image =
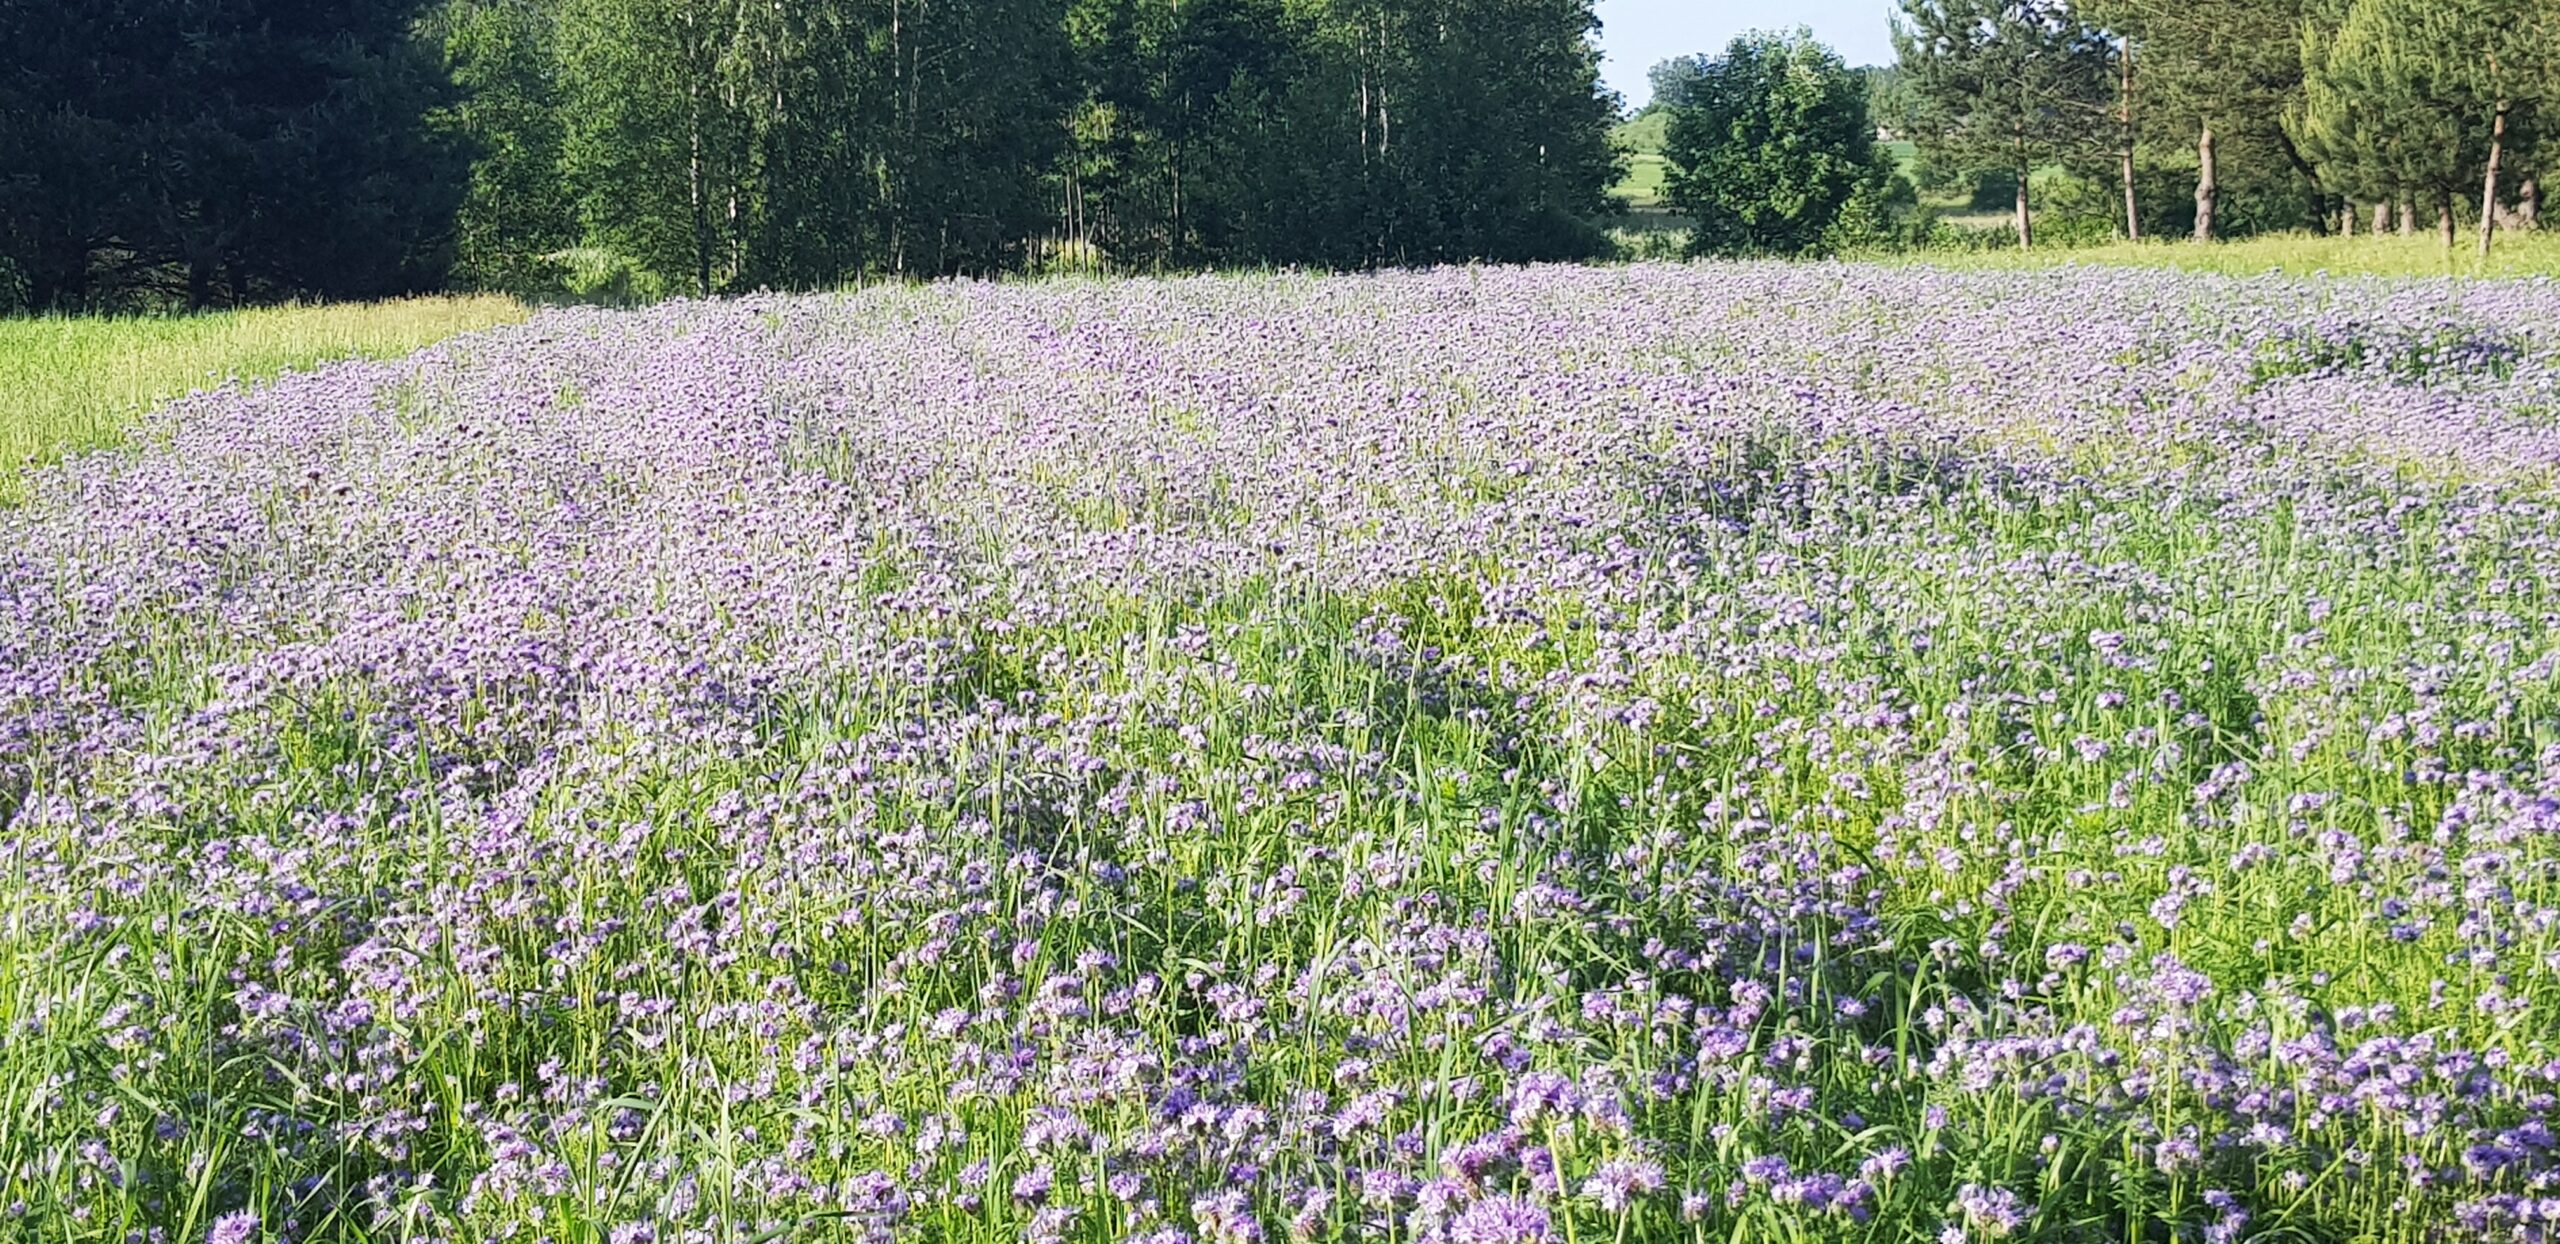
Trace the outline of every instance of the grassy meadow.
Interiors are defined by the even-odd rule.
[[[2476,234],[2466,233],[2450,254],[2433,234],[2338,237],[2292,234],[2230,240],[2201,245],[2182,238],[2078,247],[2045,246],[2029,253],[2000,247],[1966,252],[1920,252],[1901,258],[1933,264],[1984,269],[2033,268],[2065,263],[2164,268],[2242,276],[2275,272],[2294,276],[2437,277],[2447,276],[2504,278],[2560,276],[2560,230],[2498,235],[2485,263],[2476,251]]]
[[[232,381],[253,381],[343,357],[394,358],[458,333],[523,319],[530,311],[511,299],[485,296],[417,299],[368,304],[280,307],[181,317],[0,319],[0,470],[0,505],[16,497],[21,468],[67,453],[111,443],[146,409],[169,398]]]
[[[2226,240],[2198,247],[2184,238],[2074,245],[2050,239],[2028,253],[2003,244],[2012,221],[2008,210],[1975,210],[1959,192],[1923,195],[1922,206],[1946,223],[1981,236],[1980,245],[1879,254],[1860,258],[1981,270],[2029,269],[2068,264],[2161,268],[2240,276],[2265,274],[2394,277],[2560,277],[2560,230],[2500,234],[2485,262],[2476,252],[2477,234],[2467,230],[2449,255],[2435,234],[2342,237],[2289,234]],[[1686,242],[1687,221],[1671,212],[1662,194],[1669,163],[1661,153],[1669,114],[1658,111],[1618,125],[1611,135],[1627,158],[1626,174],[1613,193],[1629,210],[1612,229],[1623,256],[1641,260],[1677,258]],[[1919,155],[1913,143],[1895,140],[1883,147],[1905,174],[1913,172]],[[2060,169],[2041,172],[2039,182],[2068,178]]]
[[[2560,501],[2560,294],[2543,282],[2269,278],[2086,265],[2018,270],[1770,262],[957,284],[541,313],[381,367],[327,369],[214,393],[134,444],[37,473],[0,520],[0,1238],[57,1244],[1278,1244],[2242,1244],[2482,1244],[2542,1238],[2560,1189]]]
[[[1611,130],[1611,139],[1627,160],[1625,175],[1612,193],[1635,209],[1658,209],[1664,205],[1664,185],[1669,165],[1663,151],[1670,115],[1657,111],[1621,123]]]

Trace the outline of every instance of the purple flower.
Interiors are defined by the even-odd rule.
[[[253,1211],[242,1210],[224,1214],[214,1220],[207,1237],[207,1244],[249,1244],[260,1236],[260,1219]]]
[[[1582,1193],[1606,1212],[1623,1213],[1645,1196],[1663,1189],[1667,1185],[1663,1170],[1659,1163],[1640,1158],[1618,1157],[1603,1163],[1584,1183]]]
[[[1244,1193],[1230,1190],[1199,1199],[1192,1205],[1193,1218],[1204,1244],[1257,1244],[1264,1236],[1249,1199]]]
[[[1471,1205],[1450,1223],[1447,1234],[1452,1244],[1544,1244],[1552,1238],[1551,1222],[1547,1212],[1530,1200],[1510,1195],[1495,1195]]]
[[[1519,1165],[1519,1137],[1517,1133],[1506,1130],[1475,1139],[1459,1146],[1448,1155],[1446,1164],[1454,1175],[1481,1188],[1496,1182]]]
[[[1051,1205],[1037,1210],[1024,1228],[1025,1244],[1062,1244],[1080,1215],[1080,1208],[1072,1205]]]
[[[1883,1183],[1911,1165],[1911,1154],[1907,1149],[1897,1146],[1881,1150],[1864,1160],[1860,1166],[1860,1176],[1872,1182]]]
[[[1668,1200],[1715,1238],[1778,1224],[1985,1239],[2132,1215],[2141,1185],[2201,1190],[2179,1230],[2232,1242],[2260,1197],[2345,1238],[2440,1222],[2465,1239],[2540,1240],[2560,1225],[2560,1070],[2528,1037],[2550,1016],[2560,747],[2546,740],[2560,639],[2544,583],[2560,565],[2560,286],[2251,280],[2084,269],[2026,274],[1746,265],[1397,271],[1350,278],[951,286],[544,312],[526,328],[185,399],[115,450],[7,473],[0,513],[0,891],[24,985],[0,1071],[40,1087],[0,1232],[119,1223],[191,1143],[246,1128],[214,1207],[267,1187],[313,1204],[529,1223],[592,1187],[630,1190],[611,1234],[658,1243],[832,1212],[864,1244],[922,1214],[1022,1224],[1033,1238],[1451,1237],[1672,1231]],[[295,1088],[230,1121],[182,1073],[236,1062]],[[521,1073],[444,1086],[427,1055],[504,1029]],[[2076,1165],[2040,1207],[1962,1180],[2053,1175],[2067,1133]],[[302,1228],[198,1214],[196,1244],[259,1244]],[[56,1084],[13,1052],[69,1044],[99,1052]],[[1948,1104],[1988,1101],[2030,1125],[1956,1128]]]
[[[1783,1155],[1773,1154],[1761,1154],[1748,1159],[1742,1165],[1742,1172],[1745,1178],[1754,1183],[1765,1184],[1789,1177],[1791,1165]]]
[[[1522,1075],[1510,1086],[1507,1096],[1511,1126],[1525,1130],[1534,1129],[1544,1120],[1573,1114],[1581,1103],[1581,1095],[1572,1080],[1554,1072],[1532,1071]]]
[[[873,1219],[894,1220],[903,1216],[909,1208],[909,1199],[895,1179],[886,1173],[874,1171],[857,1176],[846,1184],[844,1203],[848,1210]]]
[[[2034,1207],[2024,1204],[2011,1190],[1967,1183],[1959,1188],[1957,1195],[1957,1208],[1963,1219],[1963,1224],[1986,1239],[2002,1238],[2024,1226],[2034,1215]]]

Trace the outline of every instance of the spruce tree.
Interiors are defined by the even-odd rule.
[[[418,7],[409,0],[193,0],[85,0],[76,4],[0,4],[0,237],[34,304],[47,309],[199,307],[278,297],[373,297],[429,287],[443,278],[462,173],[460,149],[429,123],[448,98],[432,49],[411,38]]]

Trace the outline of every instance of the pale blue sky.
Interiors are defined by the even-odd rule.
[[[1602,23],[1601,44],[1606,57],[1603,77],[1636,108],[1650,96],[1645,74],[1657,62],[1692,52],[1719,52],[1734,35],[1748,29],[1810,27],[1817,38],[1837,49],[1851,65],[1890,63],[1892,56],[1888,18],[1895,8],[1892,0],[1598,0],[1597,10]]]

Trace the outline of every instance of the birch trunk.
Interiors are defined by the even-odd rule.
[[[2022,160],[2017,172],[2015,198],[2015,227],[2021,252],[2032,250],[2033,236],[2030,195],[2030,170]]]
[[[2120,122],[2123,128],[2124,146],[2121,155],[2121,171],[2128,241],[2137,241],[2141,239],[2135,173],[2133,115],[2133,51],[2130,38],[2126,37],[2122,44],[2120,87]]]
[[[2484,260],[2490,254],[2497,222],[2499,179],[2509,113],[2509,102],[2503,98],[2497,101],[2483,184],[2480,226],[2479,253]]]
[[[2199,170],[2195,193],[2196,217],[2193,238],[2199,242],[2212,242],[2215,237],[2215,214],[2218,198],[2218,187],[2215,137],[2212,129],[2209,124],[2200,127],[2198,145]]]

